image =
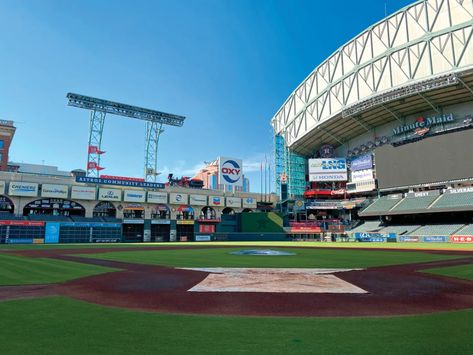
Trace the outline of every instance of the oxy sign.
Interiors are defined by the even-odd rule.
[[[220,184],[231,186],[243,186],[243,169],[242,160],[233,158],[223,157],[219,157],[219,162],[218,167],[219,171],[218,180]]]

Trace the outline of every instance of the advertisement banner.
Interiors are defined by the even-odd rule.
[[[124,201],[127,202],[145,202],[146,194],[147,193],[143,190],[125,190],[124,193]]]
[[[385,242],[387,237],[383,234],[377,233],[370,233],[356,232],[354,235],[356,241],[361,242]]]
[[[170,204],[188,204],[188,196],[187,194],[177,193],[170,193]]]
[[[218,178],[219,184],[223,185],[234,186],[243,186],[243,167],[241,159],[237,159],[225,157],[219,157],[218,162],[218,172],[219,170]]]
[[[298,199],[296,200],[295,200],[293,209],[295,210],[293,211],[301,211],[305,210],[306,206],[305,205],[305,201],[302,199]]]
[[[224,206],[224,198],[220,196],[209,196],[209,205],[212,206]]]
[[[247,197],[242,199],[242,207],[245,208],[256,208],[257,206],[257,202],[255,198],[249,197]]]
[[[201,242],[204,241],[211,241],[211,236],[209,235],[196,235],[195,237],[195,241]]]
[[[194,220],[177,220],[176,223],[178,225],[192,225],[194,224]]]
[[[9,192],[8,194],[12,196],[17,196],[36,197],[38,194],[38,183],[34,183],[18,182],[13,181],[9,183]]]
[[[65,185],[64,185],[42,184],[41,189],[41,197],[54,198],[58,198],[67,199],[68,197],[68,187],[69,186]]]
[[[0,181],[0,193],[2,196],[5,192],[5,185],[6,187],[5,181]]]
[[[452,235],[450,238],[451,242],[454,243],[473,243],[473,236],[466,236],[456,235]]]
[[[168,196],[166,192],[155,192],[149,191],[147,194],[147,201],[148,203],[167,204],[168,202]]]
[[[423,242],[449,242],[450,238],[447,236],[425,236],[422,238]]]
[[[88,200],[95,200],[96,198],[96,188],[94,187],[80,186],[72,186],[71,191],[71,199]]]
[[[237,208],[241,208],[241,204],[242,204],[241,198],[233,197],[226,197],[226,206],[231,207]]]
[[[373,162],[371,153],[369,153],[356,158],[354,158],[351,162],[351,171],[357,171],[361,170],[372,169],[373,165]]]
[[[19,226],[41,227],[44,226],[45,222],[43,221],[34,221],[14,220],[0,220],[0,225]]]
[[[121,190],[117,189],[116,189],[99,188],[99,195],[98,199],[102,201],[121,201]]]
[[[60,227],[60,223],[58,222],[48,222],[46,223],[45,234],[45,241],[43,241],[47,244],[54,243],[58,243],[59,241]]]
[[[463,188],[448,189],[447,188],[446,193],[460,193],[473,192],[473,187],[465,187]]]
[[[309,181],[347,181],[347,173],[346,158],[334,158],[332,159],[309,159]]]
[[[170,220],[151,220],[151,224],[158,224],[162,225],[166,224],[170,224]]]
[[[365,169],[367,170],[362,170],[352,171],[351,174],[351,182],[366,181],[373,181],[373,170],[371,169]]]
[[[433,190],[431,191],[412,192],[406,194],[406,198],[414,198],[432,196],[436,196],[440,195],[440,190]]]
[[[402,242],[420,242],[420,237],[418,236],[399,236],[399,241]]]
[[[110,185],[123,186],[132,187],[145,188],[162,189],[166,186],[162,183],[157,183],[131,180],[113,179],[107,179],[91,177],[77,176],[75,181],[79,183],[84,183],[100,185]]]
[[[190,195],[190,199],[189,203],[190,205],[205,206],[207,205],[207,196],[203,195]]]

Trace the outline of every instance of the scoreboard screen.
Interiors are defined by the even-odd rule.
[[[473,178],[473,160],[472,156],[473,146],[473,129],[467,130],[425,138],[419,141],[398,146],[385,145],[376,149],[375,154],[376,175],[379,189],[383,189],[449,181],[469,178]]]

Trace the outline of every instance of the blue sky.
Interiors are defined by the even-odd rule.
[[[272,136],[269,121],[294,88],[322,61],[340,46],[370,25],[384,17],[385,0],[366,0],[327,2],[294,0],[280,1],[259,0],[97,1],[0,0],[0,119],[11,119],[17,122],[17,132],[10,154],[11,161],[56,165],[62,170],[85,168],[87,155],[88,111],[66,106],[66,92],[73,92],[188,116],[182,128],[169,127],[162,136],[159,149],[159,171],[190,175],[205,162],[221,155],[244,159],[246,173],[250,178],[253,192],[260,192],[259,163],[272,151]],[[102,147],[107,152],[103,157],[104,174],[141,177],[143,171],[144,149],[144,122],[113,116],[107,116]],[[386,2],[388,14],[406,5],[411,1],[391,0]]]

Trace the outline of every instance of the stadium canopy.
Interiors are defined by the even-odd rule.
[[[473,2],[450,0],[441,1],[428,0],[413,3],[373,25],[342,46],[316,68],[293,92],[271,120],[275,134],[283,136],[288,147],[295,153],[310,155],[322,142],[338,146],[342,145],[347,141],[386,123],[397,120],[401,125],[405,116],[432,110],[441,113],[441,107],[473,100]]]

